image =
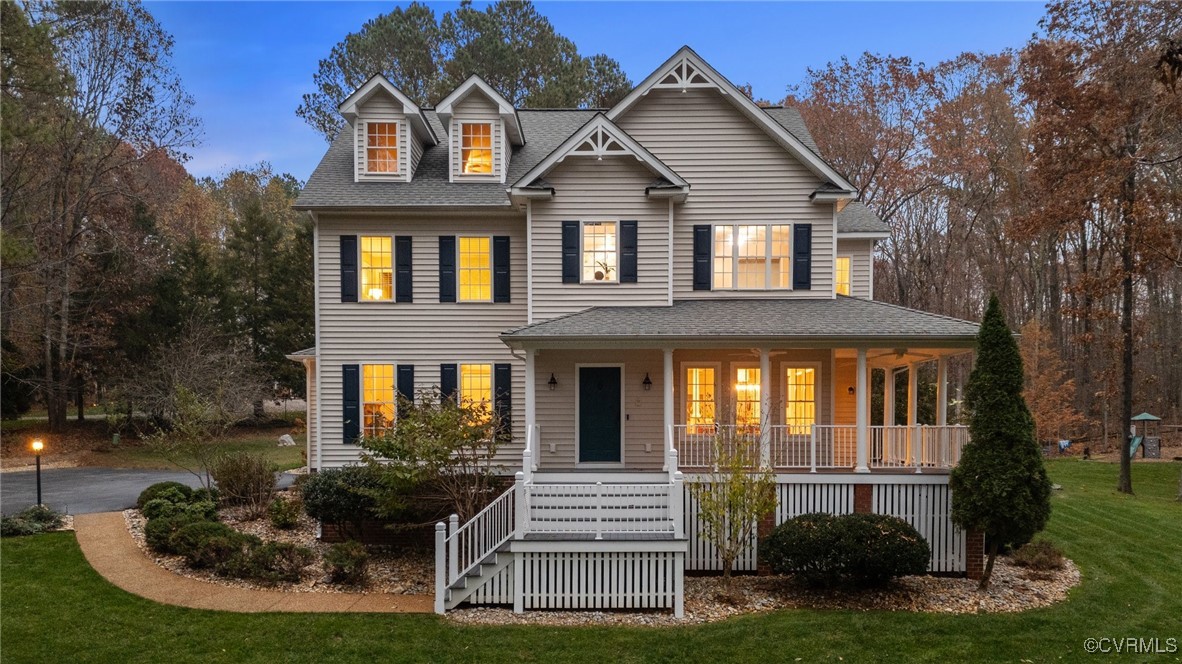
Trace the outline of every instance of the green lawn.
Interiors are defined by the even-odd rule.
[[[433,616],[232,614],[174,608],[133,597],[107,584],[87,566],[70,534],[55,534],[2,541],[0,642],[4,663],[59,661],[102,662],[370,662],[374,661],[505,662],[766,662],[773,661],[1030,662],[1117,659],[1121,661],[1182,661],[1182,655],[1087,655],[1082,646],[1088,636],[1182,638],[1182,505],[1173,501],[1182,464],[1138,464],[1133,471],[1137,497],[1115,495],[1116,465],[1072,460],[1050,463],[1052,479],[1064,487],[1054,497],[1054,514],[1048,533],[1083,569],[1084,582],[1063,605],[1016,615],[935,615],[900,613],[797,610],[741,618],[705,626],[668,629],[610,628],[526,628],[458,627]]]
[[[303,435],[293,436],[297,442],[296,446],[279,447],[277,443],[279,434],[286,433],[286,429],[276,429],[274,433],[236,437],[218,445],[219,449],[225,452],[247,451],[264,455],[278,465],[280,471],[301,467],[304,463],[301,453],[305,448]],[[193,468],[197,466],[196,462],[188,458],[177,458],[179,466],[161,455],[157,450],[143,444],[134,444],[92,453],[86,458],[89,464],[109,467],[175,469],[179,467]]]

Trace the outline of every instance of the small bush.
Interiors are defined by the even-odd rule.
[[[1037,540],[1021,546],[1012,556],[1013,564],[1036,571],[1049,571],[1061,569],[1064,564],[1064,557],[1061,551],[1052,543],[1046,540]]]
[[[213,502],[209,501],[198,501],[188,504],[182,508],[181,513],[193,516],[208,521],[218,521],[217,505]]]
[[[286,499],[280,498],[275,498],[268,508],[268,512],[271,523],[275,528],[286,530],[294,528],[298,525],[302,506],[297,498]]]
[[[171,536],[182,527],[189,524],[198,522],[203,520],[186,513],[151,519],[147,523],[144,529],[145,540],[148,546],[154,551],[167,554],[175,553],[171,545]]]
[[[212,488],[206,488],[202,487],[194,490],[191,496],[190,501],[194,503],[201,502],[211,502],[216,505],[219,499],[219,493],[216,487]]]
[[[172,481],[154,483],[142,491],[137,500],[136,507],[142,510],[149,501],[160,497],[175,503],[184,503],[190,501],[194,491],[189,487],[181,483]]]
[[[221,523],[197,522],[185,526],[175,532],[171,539],[172,548],[178,553],[185,556],[187,564],[194,568],[216,568],[237,556],[248,552],[262,543],[257,537],[239,532]]]
[[[364,545],[356,541],[351,540],[345,542],[333,544],[324,555],[324,567],[332,582],[336,583],[351,584],[361,583],[367,575],[368,553]]]
[[[340,525],[347,533],[356,536],[360,534],[360,525],[363,519],[371,516],[376,504],[374,498],[366,492],[378,490],[382,487],[380,477],[367,466],[347,466],[342,468],[325,470],[310,476],[302,483],[302,498],[305,512],[311,517],[325,523]]]
[[[794,518],[778,526],[761,545],[761,554],[775,573],[791,574],[802,584],[813,587],[830,587],[838,585],[873,586],[882,585],[894,577],[925,573],[930,557],[930,550],[926,541],[911,525],[896,517],[874,514],[850,514],[838,516],[821,513],[813,513]]]
[[[303,569],[313,561],[314,555],[310,549],[285,542],[268,542],[260,545],[245,547],[216,568],[218,573],[228,576],[271,583],[284,581],[291,582],[299,582]]]
[[[246,507],[250,518],[258,518],[264,515],[275,491],[275,473],[277,469],[274,463],[261,454],[246,452],[238,452],[220,456],[211,464],[210,473],[216,483],[222,503],[226,505]]]
[[[42,505],[30,507],[15,515],[3,517],[0,521],[0,537],[23,536],[38,534],[43,532],[60,528],[64,522],[64,514]]]
[[[141,509],[143,516],[150,520],[171,517],[181,513],[187,504],[174,502],[166,498],[155,498],[146,502]]]

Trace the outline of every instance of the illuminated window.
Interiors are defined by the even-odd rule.
[[[459,368],[460,388],[460,404],[475,407],[491,411],[490,408],[493,396],[492,373],[492,364],[461,364]]]
[[[789,367],[786,373],[786,385],[785,401],[786,405],[785,420],[789,433],[794,434],[807,434],[811,432],[811,427],[816,421],[816,372],[815,368]]]
[[[363,365],[363,403],[364,413],[363,432],[365,436],[377,436],[387,430],[395,422],[395,392],[394,377],[395,369],[393,365]]]
[[[715,411],[716,407],[715,396],[716,389],[715,376],[715,369],[711,367],[688,367],[686,375],[686,413],[685,422],[690,434],[705,434],[712,433],[715,422]]]
[[[487,123],[461,123],[461,169],[463,174],[491,174],[493,170],[492,125]]]
[[[587,222],[582,225],[582,281],[612,283],[618,280],[618,257],[616,222]]]
[[[741,427],[758,427],[761,422],[761,380],[759,368],[736,368],[735,395],[736,406],[735,415],[735,424]]]
[[[733,226],[718,226],[714,227],[713,285],[714,289],[780,289],[790,287],[790,239],[791,225],[737,225]]]
[[[392,300],[392,242],[390,237],[363,237],[361,239],[361,294],[363,299],[369,301]]]
[[[366,124],[367,137],[366,152],[366,172],[371,173],[398,173],[398,123],[389,123],[371,122]]]
[[[459,302],[486,302],[492,300],[492,274],[490,237],[458,237],[458,258]]]
[[[851,287],[851,276],[850,257],[846,256],[839,256],[836,260],[836,293],[842,295],[850,295]]]

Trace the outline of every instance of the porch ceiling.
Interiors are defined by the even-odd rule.
[[[672,306],[599,307],[502,333],[501,340],[515,348],[607,347],[653,348],[762,347],[848,348],[853,347],[893,348],[918,347],[933,349],[972,347],[979,327],[975,323],[865,299],[839,296],[834,299],[724,299],[676,301]]]

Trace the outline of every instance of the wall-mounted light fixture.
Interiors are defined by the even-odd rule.
[[[652,387],[653,383],[648,373],[646,371],[646,375],[642,383],[644,391],[650,391]]]
[[[555,375],[552,373],[547,384],[551,391],[555,390],[558,384]]]
[[[855,387],[853,386],[849,386],[848,389],[848,394],[852,396],[853,395],[855,394]]]

